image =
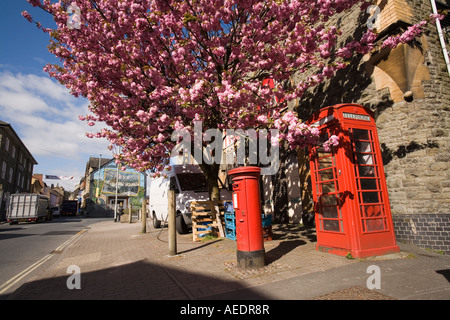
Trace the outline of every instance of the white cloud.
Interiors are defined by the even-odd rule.
[[[57,183],[69,190],[79,182],[80,177],[84,175],[85,166],[91,153],[96,158],[101,152],[104,157],[111,158],[112,154],[107,148],[109,143],[104,139],[90,139],[85,136],[85,132],[96,132],[105,126],[98,124],[93,127],[88,126],[86,122],[80,121],[77,116],[89,114],[88,107],[89,103],[86,99],[76,98],[70,95],[69,90],[48,77],[31,74],[12,73],[7,71],[0,71],[0,120],[10,123],[28,149],[39,163],[33,172],[37,173],[66,176],[74,176],[74,180],[66,181],[48,180],[46,184]]]
[[[108,142],[103,139],[90,139],[85,136],[85,132],[90,132],[101,129],[101,125],[91,127],[78,119],[78,115],[84,115],[88,113],[88,101],[84,99],[78,99],[71,96],[66,88],[47,77],[30,74],[26,75],[7,72],[0,72],[0,109],[1,119],[11,123],[15,129],[21,131],[21,138],[33,155],[58,155],[64,157],[78,157],[84,153],[95,153],[106,148]]]

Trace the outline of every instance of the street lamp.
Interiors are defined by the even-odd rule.
[[[119,172],[119,163],[117,163],[116,166],[116,177],[115,194],[115,198],[114,215],[114,221],[117,221],[117,208],[118,194],[118,190]]]
[[[100,200],[99,197],[100,193],[99,192],[100,183],[101,173],[100,175],[101,161],[102,153],[100,153],[98,169],[98,182],[96,190],[96,193],[97,203],[100,204]]]

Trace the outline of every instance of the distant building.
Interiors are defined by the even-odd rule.
[[[33,174],[31,182],[30,192],[33,193],[45,194],[44,193],[44,189],[46,185],[44,181],[43,180],[43,174]]]
[[[10,194],[24,192],[30,192],[31,188],[31,183],[33,171],[33,166],[37,164],[37,162],[21,140],[10,124],[0,120],[0,204],[0,220],[6,220],[6,210],[7,204]]]
[[[88,216],[106,216],[113,217],[115,208],[116,199],[117,197],[117,204],[122,206],[125,209],[131,208],[133,212],[138,212],[142,206],[142,201],[145,195],[145,175],[130,168],[124,170],[118,169],[113,159],[102,159],[100,168],[98,168],[99,158],[91,158],[87,164],[86,169],[86,176],[80,183],[83,189],[83,199],[82,208]]]
[[[90,157],[86,165],[85,172],[85,176],[80,180],[79,189],[81,196],[81,208],[86,208],[86,203],[90,198],[90,191],[91,185],[90,181],[94,178],[94,171],[98,170],[99,166],[101,166],[107,163],[113,159],[106,158]]]

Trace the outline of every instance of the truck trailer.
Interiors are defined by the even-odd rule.
[[[42,221],[51,220],[51,214],[48,209],[49,201],[48,197],[40,194],[21,193],[19,194],[14,194],[10,195],[7,213],[7,221],[11,224],[16,224],[20,222],[35,222],[37,223]]]
[[[70,215],[74,216],[77,214],[78,210],[78,201],[76,200],[63,200],[60,210],[61,210],[61,215]]]

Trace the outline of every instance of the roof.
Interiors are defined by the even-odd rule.
[[[28,157],[35,165],[38,164],[37,162],[18,135],[13,128],[10,123],[5,122],[0,120],[0,127],[4,127],[7,132],[8,130],[10,134],[16,137],[17,140],[21,146],[21,149],[26,153]]]
[[[104,166],[107,163],[113,160],[114,159],[104,158],[94,157],[90,157],[87,163],[86,162],[86,167],[85,172],[87,176],[89,173],[89,169],[92,168],[92,172],[97,171],[99,168],[99,161],[100,163],[100,167]]]

